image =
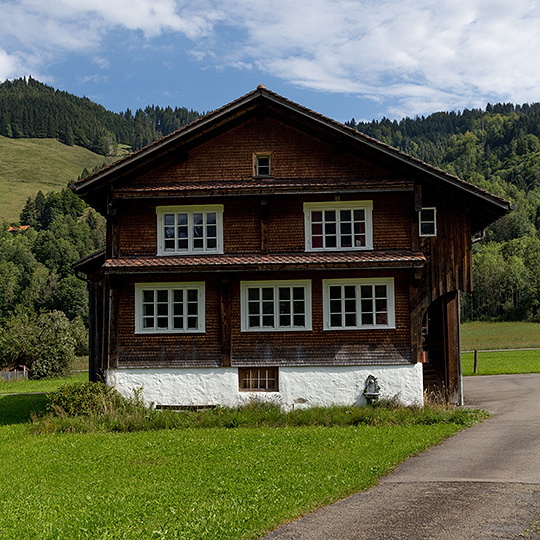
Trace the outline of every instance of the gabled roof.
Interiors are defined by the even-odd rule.
[[[133,153],[103,169],[76,182],[74,192],[104,213],[108,191],[113,184],[145,172],[157,164],[171,152],[185,152],[201,143],[255,115],[271,115],[312,135],[336,144],[345,151],[359,154],[365,159],[398,171],[405,176],[414,178],[416,182],[452,192],[467,199],[470,207],[475,209],[473,220],[473,229],[478,230],[511,210],[509,202],[394,148],[270,91],[261,84],[257,89]]]

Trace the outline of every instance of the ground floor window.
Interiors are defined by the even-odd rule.
[[[369,278],[359,279],[341,279],[323,280],[323,305],[324,329],[328,330],[345,329],[395,328],[394,297],[394,278]]]
[[[293,281],[261,282],[241,281],[241,311],[242,331],[307,330],[311,330],[311,281],[295,280]]]
[[[183,333],[204,332],[205,328],[204,297],[204,283],[140,283],[135,285],[135,324],[137,333]]]
[[[239,391],[258,391],[275,392],[279,391],[278,378],[278,367],[266,367],[262,368],[238,368],[239,380]]]

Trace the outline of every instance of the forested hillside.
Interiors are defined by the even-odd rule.
[[[181,107],[176,108],[151,106],[133,112],[128,109],[121,113],[114,113],[86,98],[77,97],[66,92],[54,89],[31,78],[22,78],[0,84],[0,135],[12,138],[54,138],[70,146],[77,145],[103,155],[115,155],[118,144],[126,145],[136,150],[192,121],[200,116],[198,112]]]
[[[469,318],[540,320],[540,103],[522,105],[504,104],[488,105],[485,110],[476,109],[459,112],[440,112],[414,119],[406,118],[398,122],[385,119],[368,123],[348,122],[350,126],[511,201],[516,209],[488,229],[485,240],[475,244],[473,253],[475,292],[471,298],[464,297],[464,315]]]

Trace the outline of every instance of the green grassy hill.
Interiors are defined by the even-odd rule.
[[[28,196],[34,196],[40,189],[44,194],[50,191],[58,191],[66,187],[71,180],[76,180],[84,168],[91,170],[97,166],[115,161],[118,157],[108,157],[96,154],[86,149],[76,146],[67,146],[54,139],[12,139],[0,136],[0,221],[16,222]]]

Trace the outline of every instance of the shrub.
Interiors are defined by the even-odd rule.
[[[102,383],[96,382],[80,382],[78,383],[70,383],[62,385],[54,392],[49,395],[48,410],[60,416],[67,416],[71,417],[80,415],[87,416],[91,414],[102,414],[113,407],[122,403],[123,398],[116,390]]]

